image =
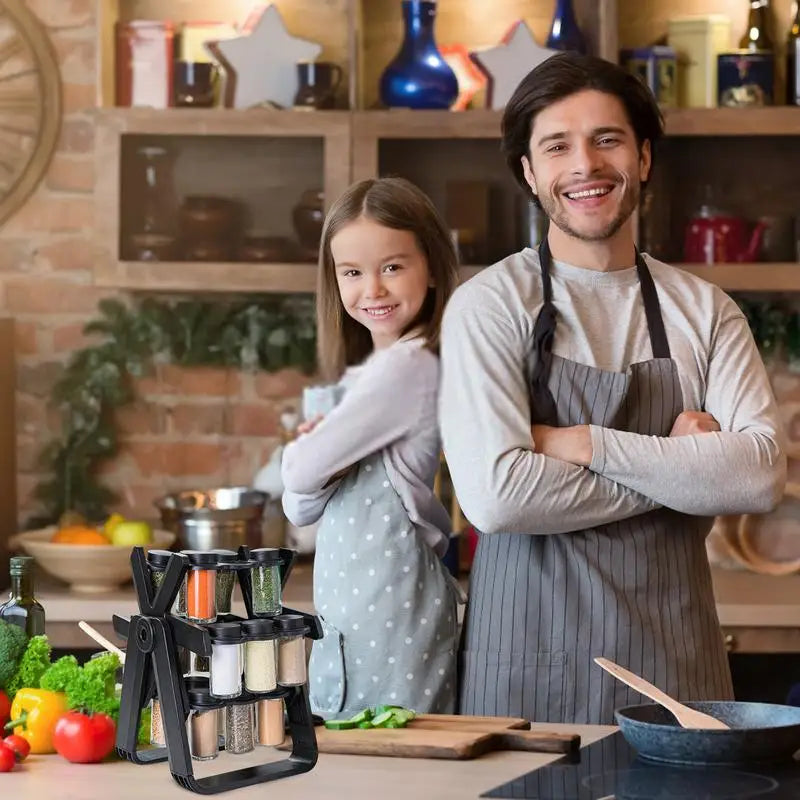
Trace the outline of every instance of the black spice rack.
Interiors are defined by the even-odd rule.
[[[308,685],[281,687],[272,692],[255,694],[245,691],[234,701],[284,699],[289,733],[292,739],[292,752],[286,759],[198,778],[194,776],[186,724],[190,709],[187,687],[192,678],[184,678],[179,665],[178,648],[184,648],[202,657],[211,658],[211,638],[205,626],[169,613],[189,568],[188,556],[180,553],[171,553],[161,585],[154,591],[144,550],[136,546],[131,553],[132,573],[140,611],[129,620],[115,614],[113,618],[114,631],[127,642],[116,750],[119,756],[137,764],[148,764],[168,760],[172,776],[181,787],[200,794],[213,794],[307,772],[316,765],[318,750],[308,695]],[[166,746],[138,749],[137,738],[142,710],[155,697],[159,699]],[[250,575],[250,549],[242,545],[238,553],[239,560],[228,566],[236,570],[248,618],[254,619]],[[311,640],[323,637],[318,617],[283,607],[282,613],[303,615]],[[281,547],[281,586],[286,584],[296,553]],[[216,621],[242,621],[242,617],[222,613]]]

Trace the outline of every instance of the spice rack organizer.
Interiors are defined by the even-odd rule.
[[[129,619],[114,614],[113,623],[116,633],[127,641],[116,749],[119,755],[136,764],[149,764],[168,760],[173,779],[182,787],[200,794],[213,794],[306,772],[315,767],[318,751],[309,701],[307,681],[290,686],[288,680],[267,692],[251,691],[247,684],[226,700],[210,694],[215,678],[214,647],[226,644],[228,630],[250,630],[250,639],[258,637],[253,634],[271,618],[284,631],[281,638],[304,646],[304,638],[321,639],[323,630],[317,617],[280,606],[280,615],[272,618],[257,609],[270,590],[264,591],[264,574],[275,575],[276,570],[260,568],[259,564],[278,565],[281,589],[289,576],[296,552],[289,550],[254,550],[241,546],[235,559],[219,559],[216,567],[224,572],[234,572],[242,592],[247,618],[219,612],[213,622],[203,623],[177,615],[182,598],[194,590],[189,577],[192,570],[212,569],[207,553],[164,553],[157,582],[153,580],[151,551],[149,564],[142,547],[133,548],[131,556],[132,573],[140,611]],[[205,760],[196,754],[196,741],[190,746],[187,722],[193,714],[224,708],[229,726],[258,701],[284,700],[292,751],[287,759],[195,778],[192,760]],[[139,749],[137,739],[142,709],[157,697],[164,737],[164,746]],[[211,662],[210,677],[184,676],[179,657],[181,648]],[[221,744],[215,734],[208,758],[214,757]],[[242,752],[228,746],[230,739],[226,736],[225,749]],[[235,641],[249,638],[246,633]],[[266,608],[268,614],[279,610]]]

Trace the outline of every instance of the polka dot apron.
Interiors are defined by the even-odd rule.
[[[381,453],[374,454],[352,468],[326,506],[318,532],[314,569],[314,603],[322,622],[324,638],[314,642],[309,667],[311,710],[323,716],[347,716],[371,705],[394,704],[425,712],[453,713],[456,692],[457,590],[449,573],[414,525],[387,476]]]

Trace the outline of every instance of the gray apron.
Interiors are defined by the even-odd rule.
[[[416,529],[388,478],[380,452],[353,466],[327,504],[317,536],[314,570],[314,604],[322,620],[324,638],[314,642],[308,669],[311,710],[323,716],[348,716],[368,706],[383,704],[401,705],[422,712],[453,713],[456,693],[457,597],[453,583],[438,557]]]
[[[460,713],[520,716],[536,721],[601,724],[614,724],[614,708],[648,701],[595,666],[593,657],[604,656],[632,670],[678,699],[732,699],[731,676],[717,616],[704,541],[712,521],[663,508],[598,528],[551,535],[500,534],[480,535],[472,572],[461,652]],[[683,405],[677,366],[671,358],[655,287],[644,259],[637,253],[637,266],[654,359],[630,365],[626,372],[610,372],[552,355],[556,316],[550,277],[551,256],[545,239],[540,248],[544,304],[536,322],[529,366],[532,423],[562,427],[591,424],[648,435],[667,436]]]

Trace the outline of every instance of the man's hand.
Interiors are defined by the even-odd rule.
[[[298,435],[309,433],[324,419],[324,415],[318,415],[309,420],[302,423],[297,427],[297,431]]]
[[[534,443],[534,452],[587,468],[591,462],[593,453],[589,425],[580,425],[561,428],[535,424],[532,428],[532,435]]]
[[[676,418],[669,436],[674,437],[720,431],[720,427],[718,423],[710,413],[698,411],[683,411]]]

